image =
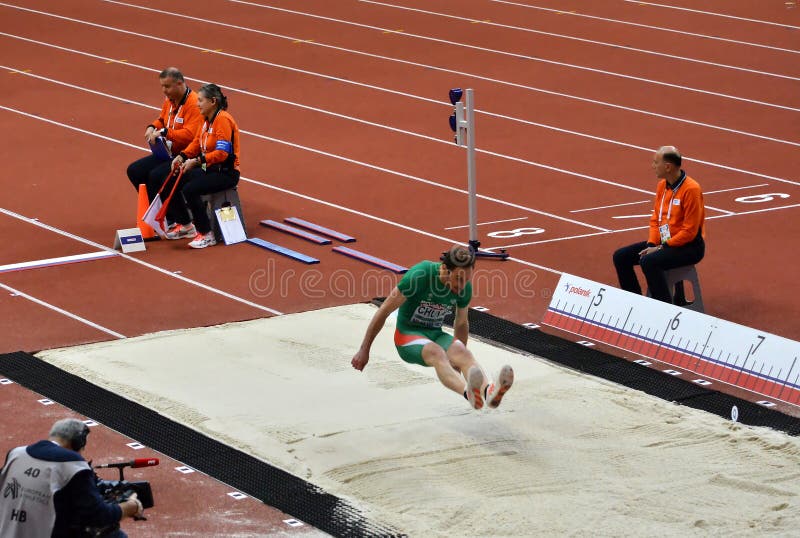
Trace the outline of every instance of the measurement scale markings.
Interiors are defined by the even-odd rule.
[[[774,366],[772,365],[771,365],[769,370],[767,373],[767,377],[771,377]],[[763,381],[761,390],[763,391],[765,387],[766,383],[766,380]]]
[[[711,331],[710,331],[706,341],[703,348],[700,353],[693,369],[696,372],[700,361],[699,356],[702,356],[707,348],[710,341],[710,339],[713,334],[713,330]]]
[[[794,357],[792,364],[786,376],[786,380],[783,385],[779,394],[778,398],[780,399],[783,393],[783,389],[785,388],[787,384],[792,371],[797,361],[797,357]]]
[[[628,313],[621,327],[617,328],[618,334],[616,341],[613,345],[619,346],[624,348],[624,344],[622,340],[623,338],[623,334],[627,325],[628,320],[630,319],[630,315],[633,309],[631,308]]]
[[[557,326],[560,321],[562,326],[577,326],[582,328],[586,323],[598,329],[596,340],[611,344],[613,337],[621,334],[634,339],[635,343],[630,351],[681,367],[676,356],[688,362],[695,358],[695,373],[719,380],[756,392],[763,393],[754,389],[761,380],[763,386],[770,382],[770,389],[774,390],[774,384],[780,385],[782,383],[792,391],[800,391],[800,387],[796,383],[790,383],[787,376],[786,380],[763,374],[764,362],[761,366],[761,371],[749,370],[746,367],[748,356],[737,370],[738,354],[733,365],[729,364],[731,353],[729,351],[726,360],[722,360],[723,349],[715,350],[712,346],[710,355],[706,356],[695,351],[672,345],[672,340],[668,343],[660,342],[654,338],[650,338],[651,327],[647,329],[643,337],[640,329],[637,333],[631,332],[636,329],[634,323],[629,332],[583,317],[576,317],[573,311],[577,305],[573,304],[570,312],[554,308],[548,308],[548,323]],[[671,350],[670,362],[664,357],[657,359],[653,353],[664,350],[663,355]],[[703,366],[702,373],[697,368],[702,360]],[[719,371],[719,375],[708,375],[708,370],[715,374]],[[726,380],[735,374],[735,379],[731,381]],[[754,358],[751,368],[755,368],[756,362]],[[704,349],[709,348],[707,339]],[[712,355],[717,351],[717,359]],[[648,349],[651,353],[645,353]],[[800,397],[800,393],[794,397]],[[573,323],[569,324],[570,319]]]

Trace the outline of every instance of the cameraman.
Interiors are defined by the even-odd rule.
[[[113,528],[114,532],[103,535],[121,538],[127,537],[118,527],[118,522],[124,517],[142,515],[143,507],[134,494],[123,503],[106,502],[101,496],[96,484],[95,474],[81,454],[86,444],[89,428],[80,420],[69,418],[57,421],[51,429],[49,438],[28,446],[17,447],[9,452],[0,477],[0,537],[71,537],[86,536],[86,528]]]

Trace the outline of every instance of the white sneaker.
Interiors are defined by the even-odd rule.
[[[193,223],[187,225],[175,223],[166,231],[165,236],[167,239],[174,240],[180,239],[188,237],[193,237],[198,234]]]
[[[467,377],[467,388],[466,388],[468,400],[474,409],[478,410],[483,407],[484,403],[481,387],[484,381],[484,375],[479,366],[474,366],[469,369]]]
[[[487,405],[493,409],[499,406],[504,395],[512,386],[514,379],[514,373],[512,367],[508,365],[504,365],[501,370],[498,377],[497,383],[490,384],[487,388]]]
[[[216,244],[216,240],[213,231],[211,231],[206,234],[197,233],[192,241],[188,245],[189,247],[197,249],[205,248]]]

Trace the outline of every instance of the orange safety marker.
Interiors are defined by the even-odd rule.
[[[138,199],[136,221],[137,219],[137,225],[141,233],[144,240],[154,239],[156,236],[155,232],[152,227],[145,223],[142,219],[150,204],[145,184],[139,184]]]

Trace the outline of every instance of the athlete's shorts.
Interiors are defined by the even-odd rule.
[[[421,330],[410,330],[404,329],[402,333],[398,328],[395,333],[394,340],[396,348],[402,360],[409,363],[427,366],[422,356],[422,348],[429,343],[433,342],[437,344],[447,351],[453,341],[453,336],[439,329]]]

